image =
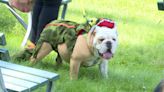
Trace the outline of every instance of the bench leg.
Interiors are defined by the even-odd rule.
[[[67,4],[64,4],[62,12],[61,19],[64,19],[65,17],[66,12],[67,8]]]
[[[10,60],[10,56],[8,50],[3,48],[0,48],[0,60],[9,61]]]
[[[5,89],[4,81],[2,77],[1,68],[0,69],[0,92],[7,92],[6,87]]]
[[[54,83],[51,81],[50,81],[47,86],[47,88],[46,92],[54,92]]]

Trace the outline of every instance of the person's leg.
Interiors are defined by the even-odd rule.
[[[41,0],[36,0],[34,5],[33,8],[32,21],[32,27],[30,37],[30,41],[34,43],[35,45],[37,33],[38,28],[37,30],[37,28],[39,20],[39,17],[42,9],[43,3]]]
[[[156,87],[154,90],[154,92],[164,92],[164,80],[162,80]]]
[[[62,0],[51,0],[53,1],[48,0],[46,1],[45,1],[41,12],[39,18],[39,22],[37,26],[38,31],[37,29],[36,41],[34,42],[37,42],[39,38],[41,33],[46,25],[47,24],[53,20],[57,19],[58,18],[58,14],[61,1]]]

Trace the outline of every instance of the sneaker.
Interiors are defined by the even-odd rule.
[[[19,52],[14,55],[13,54],[13,59],[20,60],[29,60],[33,53],[35,48],[35,44],[29,41],[28,40],[26,47],[25,45],[25,49]]]
[[[13,56],[14,59],[19,60],[29,60],[33,53],[33,49],[24,49],[24,50],[19,52],[14,55]]]
[[[33,42],[29,41],[28,41],[25,47],[27,49],[34,49],[36,46]]]

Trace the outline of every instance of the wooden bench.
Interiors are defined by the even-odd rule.
[[[44,85],[47,85],[47,89],[46,92],[55,92],[53,91],[54,81],[57,80],[59,77],[59,75],[55,73],[49,72],[42,70],[37,69],[24,66],[11,63],[0,60],[0,69],[2,73],[2,76],[4,81],[4,85],[6,89],[10,92],[10,91],[19,92],[30,92]],[[1,87],[0,88],[3,87],[3,83],[2,86],[0,85]],[[43,90],[42,92],[44,92]]]
[[[0,48],[0,60],[9,61],[10,59],[9,51],[8,50],[4,48]],[[0,44],[1,46],[5,46],[6,44],[6,39],[4,33],[0,33]]]

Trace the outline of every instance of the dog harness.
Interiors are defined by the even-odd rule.
[[[79,24],[75,22],[63,20],[56,20],[54,21],[50,22],[52,23],[47,24],[42,32],[39,40],[34,51],[33,55],[35,58],[37,54],[43,43],[43,42],[47,42],[50,43],[53,49],[53,50],[57,51],[57,48],[58,44],[66,43],[67,47],[68,47],[68,51],[72,52],[77,38],[78,36],[87,32],[90,28],[91,27],[87,24]]]

